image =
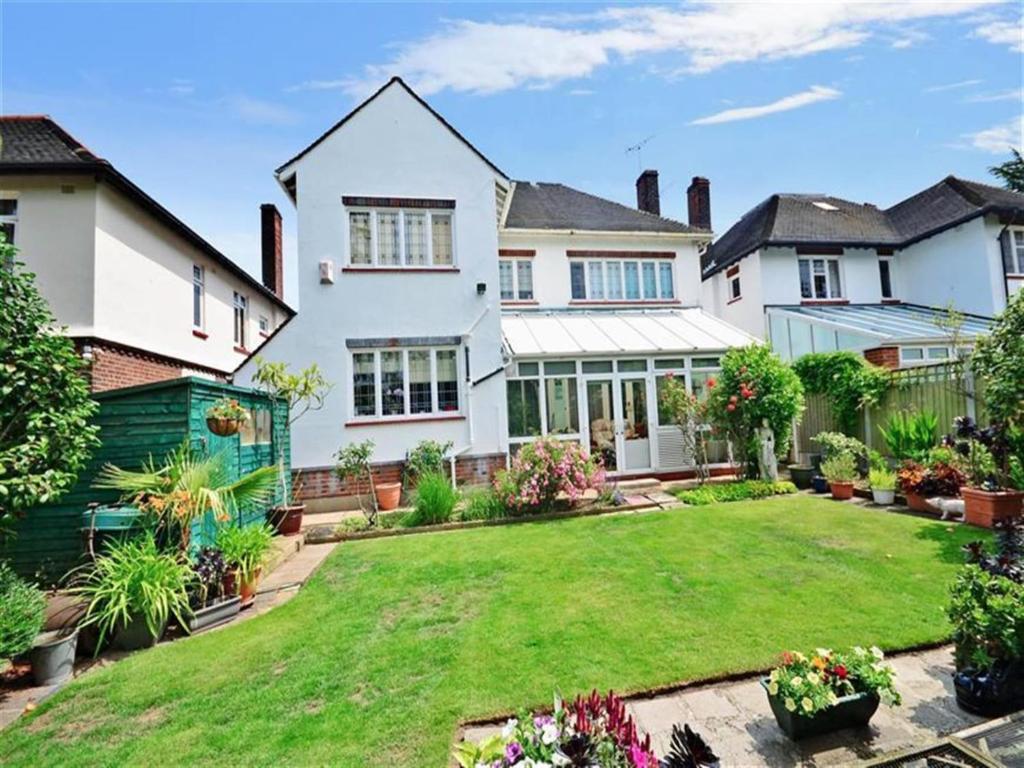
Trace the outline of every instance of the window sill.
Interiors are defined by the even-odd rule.
[[[902,300],[894,298],[884,298],[880,300],[882,304],[890,305],[894,305],[903,304]]]
[[[270,337],[269,333],[263,331],[259,331],[259,335],[263,338],[266,339]]]
[[[444,266],[432,267],[428,266],[422,267],[379,267],[347,266],[342,268],[342,273],[361,273],[370,274],[374,273],[391,274],[414,273],[438,273],[447,274],[460,272],[459,267]]]
[[[1024,273],[1005,273],[1005,277],[1009,279],[1020,280],[1024,280]]]
[[[536,300],[501,300],[501,306],[538,306],[540,303]]]
[[[738,296],[740,297],[735,297],[730,299],[727,301],[727,305],[730,305],[738,302],[742,300],[743,296]]]
[[[236,345],[233,349],[238,353],[247,355],[250,354],[250,350]]]
[[[681,306],[682,302],[677,300],[582,300],[573,299],[568,302],[572,306]]]
[[[192,335],[197,338],[204,340],[208,339],[209,335],[203,331],[195,328],[192,328]]]
[[[802,299],[800,304],[806,306],[835,305],[847,305],[850,303],[849,299],[842,298],[844,299]]]
[[[445,416],[446,415],[434,415],[428,414],[423,416],[386,417],[377,419],[358,419],[347,421],[344,426],[349,427],[378,426],[383,426],[397,424],[424,423],[465,421],[466,417],[461,414]]]

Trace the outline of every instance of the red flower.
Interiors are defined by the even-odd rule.
[[[736,395],[732,395],[729,400],[730,403],[735,404],[738,400],[738,399]]]
[[[726,407],[727,411],[732,412],[736,410],[736,405],[732,403],[729,403]]]
[[[847,672],[846,667],[840,664],[835,666],[832,671],[840,680],[846,679],[848,673]]]
[[[714,378],[709,378],[706,383],[706,385],[708,389],[712,389],[716,386],[717,382]]]

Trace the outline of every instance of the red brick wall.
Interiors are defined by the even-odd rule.
[[[334,468],[315,468],[302,470],[293,470],[293,496],[298,502],[312,499],[351,496],[358,492],[364,494],[369,492],[369,485],[367,481],[344,483],[335,473]],[[483,484],[491,481],[498,470],[505,468],[506,462],[505,453],[465,456],[456,458],[456,479],[459,484]],[[401,481],[404,462],[375,463],[372,467],[375,484]]]
[[[84,345],[90,346],[92,358],[88,373],[92,391],[96,392],[162,381],[196,373],[203,373],[203,371],[186,367],[181,362],[137,350],[92,341],[77,343],[80,353]]]
[[[898,347],[890,346],[886,346],[866,350],[863,352],[865,359],[874,364],[883,367],[893,369],[898,368],[900,364],[899,351]]]

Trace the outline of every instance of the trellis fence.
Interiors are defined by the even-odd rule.
[[[938,418],[938,428],[940,436],[951,430],[953,420],[956,416],[969,415],[980,423],[988,423],[980,387],[970,372],[955,364],[941,363],[895,370],[891,374],[891,387],[879,403],[860,412],[855,427],[848,433],[884,455],[887,451],[879,426],[885,426],[893,414],[902,411],[932,411]],[[825,395],[808,393],[803,418],[795,430],[795,449],[799,459],[805,458],[806,454],[819,452],[819,447],[810,439],[821,431],[842,431]]]

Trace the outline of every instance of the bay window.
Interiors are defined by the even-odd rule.
[[[349,265],[359,267],[404,268],[452,268],[455,262],[454,237],[454,215],[451,210],[409,209],[398,207],[366,208],[348,209],[349,235]],[[366,199],[352,198],[362,203]],[[433,201],[440,204],[445,201]],[[413,203],[422,201],[407,201]]]
[[[837,299],[842,298],[839,262],[837,258],[816,257],[798,259],[800,280],[801,298],[806,299]]]
[[[437,348],[415,347],[407,349],[389,349],[356,351],[352,355],[353,416],[358,419],[384,419],[406,417],[426,417],[439,414],[452,414],[460,410],[458,350],[454,348]]]
[[[675,300],[673,264],[669,261],[623,260],[605,260],[588,258],[585,262],[574,260],[569,261],[571,298],[575,300],[602,301],[642,301]]]

